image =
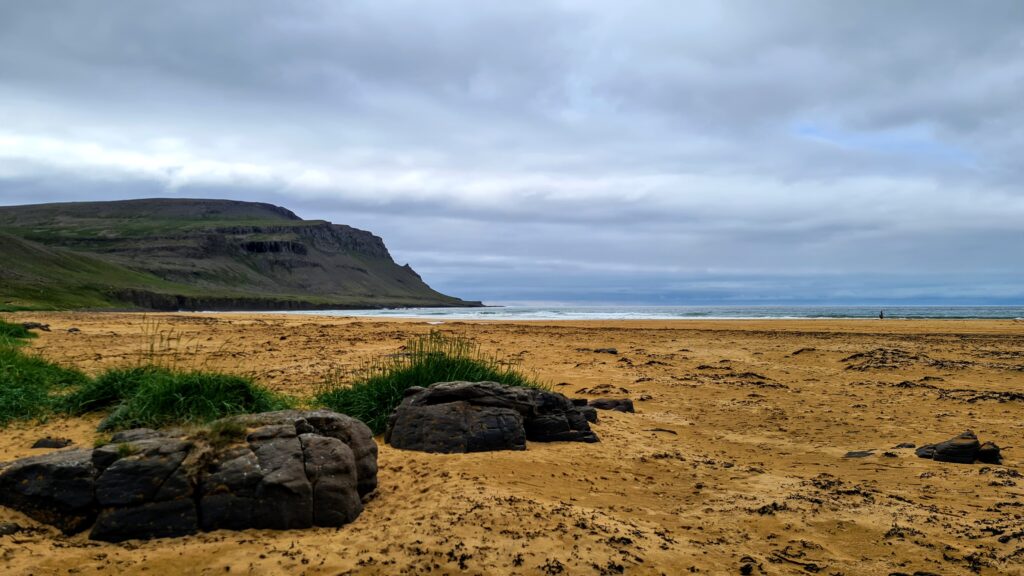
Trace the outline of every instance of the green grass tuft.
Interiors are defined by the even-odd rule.
[[[25,328],[20,324],[8,322],[0,319],[0,343],[10,343],[8,341],[15,339],[20,339],[35,338],[36,334],[33,333]]]
[[[5,425],[15,420],[46,418],[60,402],[59,393],[68,388],[81,385],[87,382],[88,378],[77,370],[67,369],[32,355],[26,354],[12,345],[6,345],[0,342],[0,425]]]
[[[403,353],[382,357],[357,372],[351,385],[345,385],[337,374],[328,380],[314,398],[315,403],[362,420],[377,434],[382,433],[386,427],[388,418],[402,400],[407,389],[414,386],[426,387],[437,382],[460,381],[491,381],[513,386],[547,388],[537,381],[523,374],[518,368],[518,363],[487,355],[471,340],[438,332],[411,340],[405,345]]]
[[[138,367],[110,369],[94,379],[73,390],[61,400],[65,410],[74,415],[79,415],[95,411],[107,409],[117,406],[125,399],[133,395],[144,382],[155,377],[160,377],[157,373],[163,370],[154,366],[142,366]]]
[[[101,431],[139,427],[157,427],[175,424],[203,423],[230,415],[278,410],[291,406],[289,400],[255,383],[248,377],[201,371],[180,371],[158,366],[143,366],[132,368],[111,370],[65,397],[65,409],[74,415],[114,406],[113,412],[100,424]]]

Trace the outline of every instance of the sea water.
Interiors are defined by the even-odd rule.
[[[423,318],[442,321],[447,320],[648,320],[717,319],[877,319],[883,309],[886,319],[1015,319],[1024,318],[1024,306],[896,306],[892,307],[864,306],[614,306],[533,306],[511,305],[476,308],[413,308],[366,310],[328,310],[288,311],[284,313],[335,316]]]

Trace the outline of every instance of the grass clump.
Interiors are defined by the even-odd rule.
[[[82,385],[88,382],[88,378],[79,371],[65,368],[24,352],[14,346],[0,342],[0,425],[5,425],[14,420],[35,419],[43,418],[51,414],[60,402],[60,393],[69,388]]]
[[[426,387],[437,382],[460,381],[491,381],[513,386],[545,388],[542,384],[520,372],[517,362],[504,360],[483,353],[478,345],[466,338],[435,332],[411,340],[405,345],[403,353],[380,357],[357,372],[351,385],[345,385],[338,374],[328,380],[314,398],[315,403],[362,420],[377,434],[384,432],[388,418],[402,400],[407,389],[414,386]]]
[[[29,339],[37,336],[20,324],[8,322],[4,320],[0,319],[0,345],[7,344],[7,345],[14,344],[16,339]]]
[[[71,393],[64,400],[66,410],[75,415],[111,407],[113,411],[100,425],[101,431],[137,427],[157,427],[175,424],[203,423],[230,415],[278,410],[289,407],[290,403],[286,398],[258,385],[251,378],[214,372],[192,371],[181,371],[159,366],[142,366],[109,371]]]
[[[0,320],[0,337],[13,338],[32,338],[36,336],[35,334],[25,328],[23,325]]]
[[[141,366],[129,368],[117,368],[109,370],[82,386],[76,388],[63,398],[62,402],[66,411],[74,415],[79,415],[116,406],[136,392],[143,382],[159,377],[157,372],[163,370],[154,366]]]

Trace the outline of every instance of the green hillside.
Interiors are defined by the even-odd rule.
[[[479,306],[434,291],[409,267],[395,264],[380,238],[365,231],[321,221],[305,221],[286,209],[266,204],[216,200],[155,199],[112,202],[71,203],[0,207],[0,308],[76,309],[253,309],[349,308],[419,306]]]

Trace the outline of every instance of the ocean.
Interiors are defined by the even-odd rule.
[[[878,318],[880,310],[884,310],[886,319],[1013,319],[1024,318],[1024,306],[901,306],[889,307],[867,306],[808,306],[492,306],[481,308],[418,308],[363,310],[331,310],[289,311],[285,313],[337,316],[421,318],[439,320],[620,320],[750,319],[869,319]]]

